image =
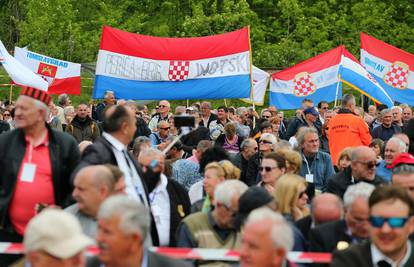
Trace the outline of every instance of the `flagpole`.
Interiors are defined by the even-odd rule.
[[[227,102],[225,98],[224,101],[225,107],[227,107]]]
[[[11,84],[10,87],[9,102],[10,105],[12,102],[12,98],[13,88],[13,84]]]
[[[336,91],[334,106],[335,108],[337,105],[337,103],[339,91],[339,86],[341,82],[341,76],[339,73],[338,78],[339,80],[338,81]]]
[[[186,102],[186,106],[188,109],[189,105],[189,99],[187,99]]]

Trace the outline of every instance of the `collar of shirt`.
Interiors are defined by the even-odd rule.
[[[121,151],[122,151],[126,149],[126,146],[114,137],[108,133],[104,132],[103,133],[102,135],[116,150]]]
[[[38,147],[42,145],[47,146],[49,145],[49,134],[47,130],[43,140],[36,146],[32,146],[34,147]],[[31,144],[31,140],[26,134],[25,136],[25,140],[26,144],[30,145]]]
[[[387,262],[388,263],[393,267],[404,266],[410,257],[411,253],[411,244],[408,240],[407,243],[407,249],[405,254],[401,261],[398,263],[383,254],[382,253],[375,245],[376,244],[371,243],[370,247],[371,249],[371,257],[372,261],[374,264],[374,266],[378,266],[378,262],[382,260]]]
[[[141,267],[148,267],[148,251],[145,247],[143,250],[143,256],[142,260]],[[100,267],[107,267],[103,264],[101,264]]]

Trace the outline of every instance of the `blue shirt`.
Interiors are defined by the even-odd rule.
[[[301,153],[302,159],[302,165],[300,171],[300,175],[304,177],[308,174],[312,174],[315,186],[316,189],[325,192],[326,190],[326,185],[327,179],[335,174],[330,154],[320,151],[318,151],[311,163],[307,161],[303,153]]]
[[[199,172],[199,164],[196,163],[189,160],[183,159],[179,159],[181,160],[178,160],[172,164],[172,173],[171,178],[179,183],[188,190],[189,190],[192,185],[199,181],[203,179],[202,175]]]
[[[392,175],[392,170],[387,168],[386,169],[386,164],[385,160],[382,160],[377,166],[376,171],[376,175],[377,175],[383,178],[387,183],[391,183]]]

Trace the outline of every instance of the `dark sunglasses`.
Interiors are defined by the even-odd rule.
[[[260,140],[260,143],[268,144],[272,144],[272,142],[265,140]]]
[[[262,118],[271,118],[271,116],[262,116]]]
[[[11,116],[11,114],[4,113],[3,116]]]
[[[371,216],[369,219],[371,225],[376,228],[382,228],[386,221],[390,227],[393,228],[399,228],[403,227],[406,223],[408,219],[408,217],[393,217],[387,218],[376,216]]]
[[[163,108],[168,106],[162,105],[157,106],[160,108]]]
[[[307,192],[306,190],[301,192],[300,193],[298,197],[299,199],[303,197]]]
[[[375,161],[365,162],[359,161],[355,161],[357,162],[364,165],[369,169],[371,169],[375,167],[376,167],[376,163]]]
[[[330,107],[322,107],[322,109],[326,110]]]
[[[267,172],[269,172],[274,169],[279,168],[277,167],[270,167],[268,166],[264,167],[260,166],[259,169],[260,173],[261,172],[264,170]]]
[[[162,130],[169,130],[170,128],[171,127],[168,127],[164,128],[159,128]]]

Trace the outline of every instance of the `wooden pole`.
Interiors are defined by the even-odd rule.
[[[186,102],[186,106],[188,109],[189,105],[189,99],[187,99]]]
[[[10,87],[9,102],[10,105],[12,101],[13,88],[13,84],[11,84]]]
[[[224,101],[225,107],[227,107],[227,102],[225,98]]]

